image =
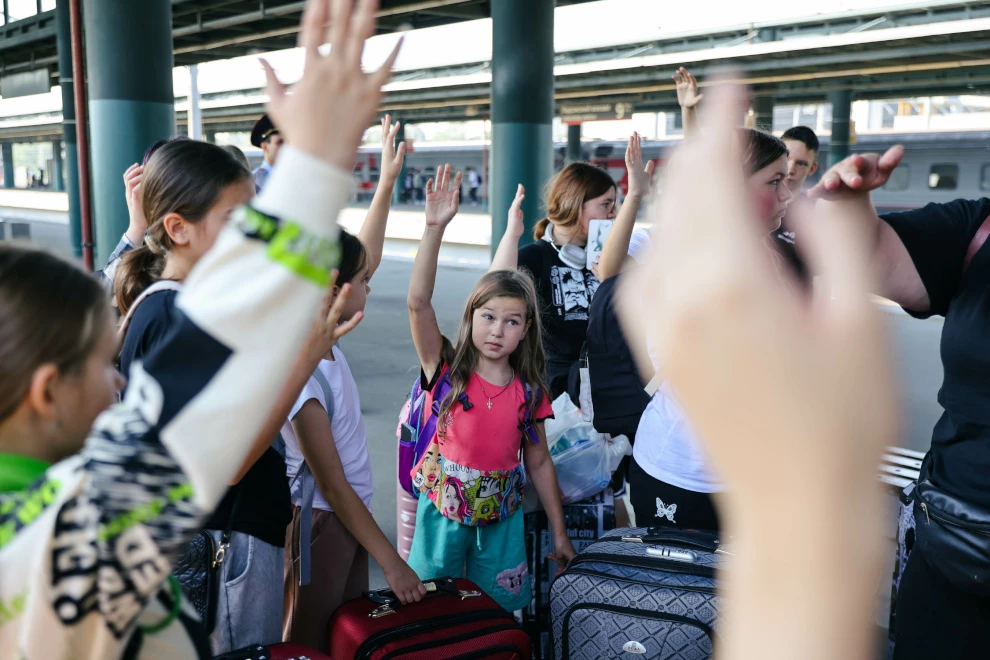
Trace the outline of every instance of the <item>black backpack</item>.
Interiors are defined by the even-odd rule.
[[[615,294],[620,276],[615,276],[601,283],[592,301],[589,313],[589,327],[585,346],[589,369],[591,394],[594,411],[593,425],[598,432],[614,435],[624,435],[633,440],[641,417],[651,398],[646,392],[614,308]]]

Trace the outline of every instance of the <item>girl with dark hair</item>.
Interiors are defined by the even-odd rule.
[[[617,185],[605,170],[588,163],[576,162],[568,165],[546,184],[544,198],[547,215],[536,226],[533,236],[534,242],[522,248],[518,245],[523,233],[522,203],[526,193],[521,184],[509,213],[507,228],[492,263],[491,270],[524,267],[532,274],[539,295],[547,364],[547,380],[553,399],[566,392],[577,401],[579,356],[587,335],[589,305],[599,285],[598,264],[587,264],[586,252],[589,224],[592,219],[616,220]],[[629,173],[629,190],[618,216],[618,222],[633,224],[648,189],[654,163],[642,164],[641,138],[635,132],[627,145],[626,160]],[[564,282],[569,282],[569,288],[564,289]]]
[[[545,365],[539,309],[535,288],[529,276],[515,269],[491,271],[478,282],[465,307],[456,347],[444,341],[432,304],[439,251],[444,231],[458,210],[461,173],[456,174],[452,190],[449,164],[427,183],[426,227],[412,272],[408,301],[413,339],[422,367],[422,388],[440,400],[436,437],[425,455],[432,459],[413,468],[413,482],[421,488],[409,565],[424,579],[440,575],[462,576],[466,564],[466,576],[509,611],[521,609],[531,598],[523,530],[523,515],[519,508],[523,486],[522,456],[553,529],[557,561],[563,570],[575,553],[566,533],[555,470],[547,448],[543,421],[553,414],[544,381]]]
[[[345,601],[361,596],[369,587],[369,553],[382,568],[387,583],[403,604],[422,599],[427,589],[396,551],[371,515],[374,484],[367,436],[358,389],[344,354],[339,345],[329,345],[290,409],[280,435],[285,443],[285,460],[292,491],[293,517],[285,535],[283,639],[323,651],[327,645],[326,630],[332,613]],[[359,238],[342,231],[338,283],[351,286],[351,295],[340,316],[343,322],[361,319],[370,289],[369,283],[381,260],[388,209],[395,182],[404,160],[404,144],[394,147],[399,126],[387,115],[382,122],[383,137],[380,184]],[[341,288],[334,286],[328,295],[327,307],[337,299]],[[310,549],[308,555],[302,552],[303,544]],[[311,530],[309,540],[304,538],[307,529]]]
[[[719,520],[711,494],[722,489],[722,484],[713,473],[689,422],[667,383],[663,382],[644,411],[636,433],[629,478],[631,500],[639,526],[664,525],[695,529],[719,530]],[[752,129],[735,129],[734,138],[738,140],[747,193],[752,209],[751,215],[763,224],[758,231],[766,237],[767,255],[782,273],[785,264],[773,246],[771,235],[778,228],[792,194],[784,183],[788,170],[786,146],[777,137]],[[606,250],[613,255],[625,252],[621,239],[628,234],[615,227],[606,241]],[[650,377],[657,367],[643,365],[642,371]],[[677,167],[676,157],[667,167]]]
[[[0,657],[59,658],[184,658],[211,657],[193,608],[170,573],[177,555],[213,511],[250,450],[273,405],[272,394],[289,381],[290,368],[329,284],[337,250],[334,219],[347,200],[352,160],[398,51],[377,72],[363,73],[359,59],[365,34],[373,33],[376,2],[334,3],[334,42],[329,56],[319,53],[330,11],[326,1],[309,1],[300,38],[306,52],[305,72],[289,97],[268,66],[270,110],[287,129],[287,145],[263,195],[239,212],[189,278],[174,307],[172,332],[131,368],[126,398],[97,417],[120,384],[113,372],[114,328],[100,285],[69,265],[35,250],[0,245],[0,592]],[[334,317],[347,302],[344,294],[329,315],[330,337],[353,326],[338,326]],[[235,551],[228,560],[244,569],[252,555]],[[263,606],[278,610],[281,572],[277,597]]]

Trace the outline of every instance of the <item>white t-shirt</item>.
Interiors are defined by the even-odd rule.
[[[374,483],[367,441],[366,427],[362,416],[358,389],[343,353],[335,346],[333,352],[334,360],[321,360],[318,367],[332,388],[335,409],[331,425],[333,437],[347,481],[370,510],[374,487]],[[288,477],[291,484],[302,463],[303,456],[291,424],[287,421],[281,432],[286,448],[285,459]],[[323,391],[315,377],[311,375],[290,413],[289,420],[294,419],[307,400],[314,399],[326,410],[326,402]],[[333,511],[317,487],[315,492],[313,506],[317,509]],[[300,481],[292,484],[291,497],[294,505],[300,506]]]
[[[710,493],[722,490],[723,486],[713,474],[702,447],[685,413],[674,397],[668,382],[664,382],[656,392],[644,411],[637,429],[633,452],[634,459],[646,473],[654,478],[679,488],[696,492]],[[649,350],[655,369],[658,363],[651,344]]]

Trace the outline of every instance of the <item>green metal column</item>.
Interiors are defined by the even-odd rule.
[[[753,98],[751,103],[751,107],[755,115],[755,123],[754,128],[766,132],[773,132],[773,113],[774,101],[772,96],[758,96]]]
[[[526,187],[526,197],[523,208],[527,230],[521,239],[522,244],[532,242],[532,228],[541,218],[541,189],[553,173],[553,150],[552,123],[554,112],[554,0],[500,0],[491,3],[493,24],[492,97],[492,148],[489,191],[492,222],[492,250],[493,254],[505,230],[507,214],[519,182]]]
[[[60,192],[64,192],[64,167],[62,155],[62,141],[57,139],[52,141],[53,165],[53,170],[50,176],[50,183],[52,191]]]
[[[102,264],[128,226],[128,214],[120,181],[123,173],[133,163],[140,162],[146,149],[157,140],[168,138],[175,133],[174,102],[172,82],[173,55],[171,0],[142,0],[138,2],[121,2],[117,0],[86,0],[84,20],[87,77],[88,81],[92,180],[99,183],[93,190],[93,216],[95,223],[95,264]]]
[[[78,165],[77,137],[75,115],[71,43],[70,16],[68,0],[57,0],[56,9],[56,30],[60,85],[62,98],[63,138],[65,144],[64,179],[68,200],[70,241],[73,254],[78,258],[82,258],[82,241]]]
[[[566,163],[578,162],[582,160],[581,153],[581,140],[582,124],[568,124],[566,155]]]
[[[829,151],[829,166],[834,165],[849,155],[850,128],[850,119],[852,96],[851,90],[847,89],[831,91],[828,98],[832,106],[831,133]]]
[[[0,147],[0,154],[2,154],[3,178],[3,187],[7,189],[14,188],[14,171],[12,143],[8,142],[4,142]]]

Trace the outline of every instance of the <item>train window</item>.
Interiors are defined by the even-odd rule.
[[[931,166],[928,183],[930,189],[934,189],[953,190],[957,188],[958,174],[958,165],[954,163],[936,163]]]
[[[883,187],[884,190],[891,191],[901,191],[905,190],[909,187],[910,171],[909,165],[903,164],[895,169],[891,174],[887,182]]]
[[[980,189],[984,191],[990,190],[990,162],[982,165],[981,169],[980,182]]]

